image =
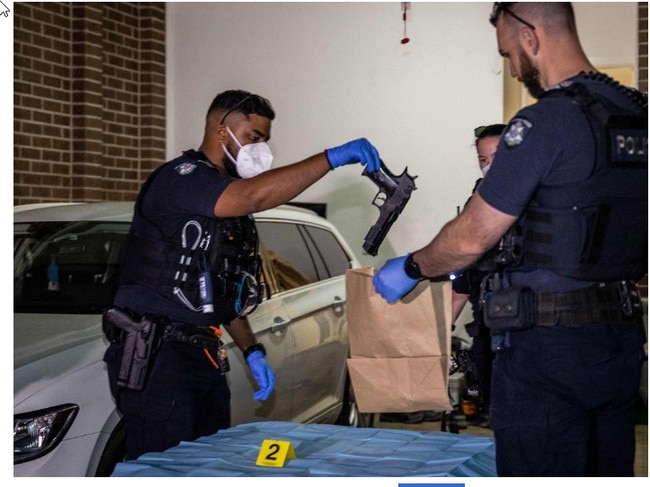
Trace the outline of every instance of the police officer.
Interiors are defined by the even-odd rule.
[[[504,236],[503,269],[484,285],[484,317],[491,330],[496,357],[493,368],[490,422],[495,434],[498,475],[505,476],[633,476],[635,437],[635,405],[645,353],[640,300],[634,283],[647,271],[647,97],[596,71],[580,47],[571,3],[496,3],[490,19],[496,29],[499,52],[509,60],[511,71],[539,101],[521,110],[508,124],[490,170],[460,215],[445,225],[428,245],[412,254],[389,260],[375,276],[375,288],[390,302],[400,299],[426,276],[439,276],[469,266]]]
[[[472,321],[465,325],[467,334],[472,338],[471,355],[471,363],[469,369],[464,371],[466,383],[468,399],[475,403],[476,411],[467,418],[471,422],[487,426],[486,416],[488,412],[487,408],[490,402],[490,385],[493,355],[489,329],[484,325],[480,294],[481,284],[485,276],[496,269],[495,250],[488,252],[475,264],[461,272],[453,273],[452,286],[452,323],[456,321],[465,305],[469,300],[472,310]],[[476,127],[474,131],[475,141],[479,167],[483,176],[487,174],[496,155],[496,150],[505,126],[503,123]],[[473,195],[483,178],[478,178],[472,191]]]
[[[242,353],[259,387],[253,399],[266,400],[274,389],[275,375],[265,359],[266,351],[256,340],[245,318],[261,300],[258,283],[260,262],[257,252],[257,236],[250,214],[288,202],[331,170],[343,165],[361,163],[371,172],[380,168],[377,150],[366,139],[358,139],[330,149],[293,164],[271,169],[272,155],[268,145],[274,112],[269,101],[259,95],[232,89],[217,95],[208,110],[203,141],[197,150],[189,150],[155,170],[144,184],[137,199],[120,284],[111,313],[107,313],[106,326],[112,342],[105,355],[112,392],[126,422],[127,457],[135,458],[146,452],[162,451],[184,440],[192,440],[230,426],[230,394],[225,373],[229,368],[219,336],[223,327],[228,332]],[[158,347],[146,369],[146,381],[140,381],[145,372],[137,374],[134,380],[124,371],[142,364],[131,360],[130,340],[149,332],[144,324],[155,323],[159,341],[142,346]]]

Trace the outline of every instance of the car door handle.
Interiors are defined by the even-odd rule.
[[[271,327],[271,332],[274,333],[283,331],[290,323],[291,321],[290,319],[286,319],[282,317],[278,316],[276,316],[273,321],[273,325]]]

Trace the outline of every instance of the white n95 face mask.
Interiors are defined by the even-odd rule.
[[[273,160],[273,156],[270,148],[266,142],[261,142],[249,144],[242,146],[236,137],[228,127],[225,127],[229,134],[240,148],[236,159],[230,154],[226,147],[222,143],[222,146],[228,158],[235,164],[237,172],[242,178],[251,178],[260,174],[270,169]]]
[[[491,166],[491,164],[489,164],[487,165],[480,169],[484,178],[487,174]]]

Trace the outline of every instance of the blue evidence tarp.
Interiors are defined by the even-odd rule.
[[[259,422],[239,425],[190,442],[184,442],[161,453],[146,453],[136,460],[118,464],[113,474],[118,477],[207,476],[237,477],[241,476],[290,477],[330,476],[361,477],[496,477],[494,438],[488,437],[440,432],[369,428],[353,428],[331,425],[282,422]],[[296,458],[288,458],[281,468],[255,465],[263,442],[268,439],[290,442]]]

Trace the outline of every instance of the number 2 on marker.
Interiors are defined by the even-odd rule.
[[[280,449],[280,445],[276,443],[271,443],[268,447],[268,451],[264,459],[269,462],[277,462],[278,460],[277,456],[276,456]]]
[[[283,467],[287,459],[296,458],[295,452],[290,441],[273,440],[265,439],[262,444],[257,458],[256,465],[260,466]]]

